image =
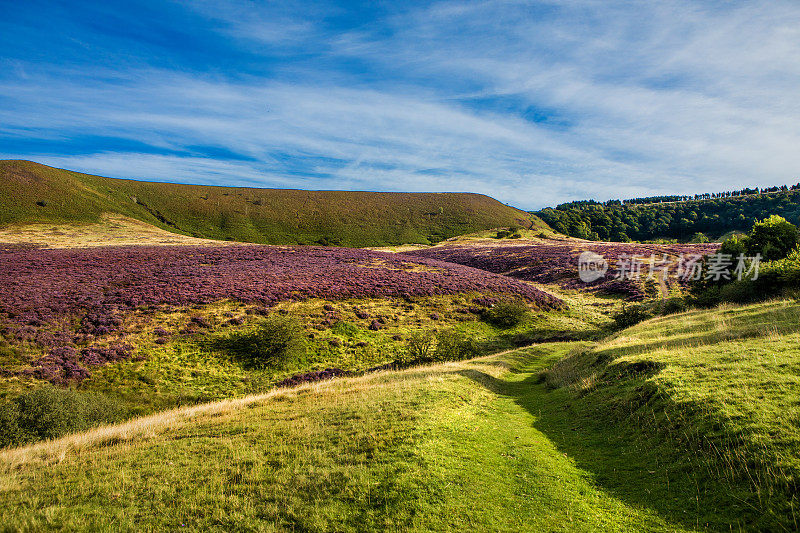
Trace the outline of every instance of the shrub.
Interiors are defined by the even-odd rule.
[[[416,331],[407,336],[405,342],[405,362],[426,361],[430,359],[435,339],[435,334],[431,331]]]
[[[433,356],[434,360],[439,361],[451,361],[468,359],[477,356],[479,351],[477,344],[474,339],[462,332],[454,329],[449,329],[439,332],[436,336],[436,345]]]
[[[502,301],[495,304],[483,313],[483,317],[486,322],[500,328],[510,328],[518,325],[530,317],[530,310],[524,302],[520,301]]]
[[[109,423],[123,419],[126,411],[119,402],[98,393],[59,389],[48,386],[31,390],[0,406],[0,446],[18,445],[40,440],[57,438],[68,433],[84,430],[102,423]]]
[[[510,238],[515,239],[523,237],[520,233],[520,227],[513,226],[505,229],[498,230],[495,236],[496,239]]]
[[[691,300],[693,305],[702,308],[709,308],[718,305],[721,301],[721,286],[710,286],[704,287],[697,283],[692,286],[692,296]]]
[[[301,325],[293,318],[281,315],[274,315],[267,318],[256,327],[255,331],[231,335],[225,344],[246,366],[261,368],[294,360],[304,355],[306,347],[304,331]]]
[[[707,279],[706,274],[708,266],[704,266],[702,278],[691,283],[691,289],[697,305],[707,307],[723,301],[742,303],[752,302],[777,295],[787,289],[800,286],[800,257],[797,251],[800,232],[796,227],[779,216],[774,215],[755,223],[747,236],[734,236],[723,242],[718,253],[730,255],[736,266],[738,256],[754,256],[760,253],[762,262],[757,280],[746,279],[738,280],[732,272],[729,279]]]
[[[760,297],[756,284],[749,280],[738,280],[721,287],[719,291],[719,298],[721,302],[746,303],[757,301]]]
[[[664,315],[678,313],[686,311],[688,307],[688,305],[684,298],[678,297],[670,297],[658,302],[657,307],[658,314]]]
[[[800,238],[800,232],[794,225],[777,215],[773,215],[755,224],[748,235],[747,244],[748,252],[751,256],[760,253],[765,261],[772,261],[787,257],[796,247]]]
[[[734,235],[722,243],[717,253],[728,254],[735,258],[742,254],[747,255],[749,246],[749,241],[747,236],[739,235]]]
[[[26,442],[23,440],[19,425],[19,406],[14,402],[8,401],[0,404],[0,447],[5,447]]]
[[[614,323],[617,328],[622,329],[630,327],[650,318],[653,316],[652,312],[642,305],[624,305],[622,309],[613,316]]]
[[[357,325],[347,321],[342,320],[342,321],[337,322],[332,326],[330,331],[335,334],[340,335],[346,337],[353,337],[357,336],[361,333],[361,329]]]

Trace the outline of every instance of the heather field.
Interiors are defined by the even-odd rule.
[[[405,252],[413,257],[434,259],[468,266],[522,280],[548,284],[557,284],[565,288],[599,291],[623,296],[630,300],[641,300],[648,296],[645,285],[631,280],[615,280],[619,257],[638,257],[648,262],[652,257],[657,262],[666,258],[669,264],[665,281],[669,288],[677,288],[680,284],[675,274],[678,267],[678,259],[682,256],[700,256],[715,252],[719,244],[652,244],[630,243],[601,243],[568,239],[545,239],[533,243],[523,242],[511,244],[484,239],[479,241],[439,246]],[[590,284],[583,284],[578,277],[578,256],[585,251],[590,251],[603,256],[609,261],[609,268],[604,277]],[[642,272],[642,282],[648,276],[646,267]]]
[[[1,395],[8,400],[44,384],[98,392],[123,400],[121,411],[139,414],[172,405],[214,399],[268,389],[280,379],[315,380],[376,367],[408,364],[414,359],[430,359],[426,337],[444,330],[469,343],[469,354],[487,353],[569,333],[571,338],[596,337],[608,319],[602,312],[571,309],[565,301],[528,283],[457,264],[364,250],[339,248],[231,246],[148,246],[75,249],[43,249],[10,245],[0,251],[0,351]],[[263,323],[285,320],[295,329],[276,332],[297,337],[303,346],[274,358],[255,362],[249,359],[262,348],[251,345]],[[484,316],[496,302],[519,301],[525,317],[515,324],[491,325]],[[422,337],[419,354],[407,355],[414,334]]]

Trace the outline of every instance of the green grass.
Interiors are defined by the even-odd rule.
[[[270,244],[306,244],[323,243],[346,246],[378,246],[418,243],[426,244],[481,230],[518,225],[527,228],[546,226],[535,217],[483,195],[463,193],[390,193],[335,191],[313,191],[220,187],[121,180],[78,173],[23,161],[0,161],[0,225],[35,223],[98,223],[104,213],[128,216],[167,230],[196,237]]]
[[[475,360],[339,380],[227,402],[183,409],[26,448],[0,452],[0,521],[7,530],[75,529],[82,530],[132,529],[361,531],[366,530],[621,531],[748,530],[789,531],[798,529],[797,484],[800,458],[800,304],[788,300],[755,305],[691,312],[653,319],[603,339],[545,343]],[[358,337],[375,333],[343,325],[328,334]],[[311,308],[293,310],[297,316],[314,316]],[[468,327],[489,327],[476,321]]]
[[[0,518],[7,528],[99,530],[136,528],[234,531],[253,530],[355,531],[374,530],[526,530],[565,531],[674,530],[673,526],[647,508],[633,506],[607,493],[535,426],[537,417],[511,396],[523,373],[508,374],[501,360],[491,359],[338,381],[282,393],[244,405],[202,412],[165,427],[103,435],[93,441],[44,444],[34,453],[10,452],[3,458],[0,488],[5,504]],[[517,357],[540,369],[563,353],[557,346],[549,355],[531,352]],[[509,389],[497,391],[475,376],[488,376],[508,385]]]
[[[670,481],[673,471],[695,474],[701,523],[714,521],[771,530],[795,530],[800,522],[800,502],[797,497],[800,474],[800,305],[789,300],[762,304],[692,312],[654,319],[629,329],[592,348],[576,351],[542,375],[550,387],[557,387],[556,393],[574,398],[570,408],[582,425],[600,423],[603,433],[615,426],[625,440],[634,439],[634,453],[647,458],[656,474]],[[660,504],[669,509],[670,492],[662,486]],[[715,490],[714,483],[728,487],[723,491]]]

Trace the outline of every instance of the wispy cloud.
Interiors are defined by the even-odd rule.
[[[189,29],[229,46],[207,51],[212,68],[167,44],[140,51],[135,65],[122,69],[98,61],[36,62],[22,50],[0,78],[0,138],[7,144],[1,156],[35,159],[45,163],[118,177],[282,187],[483,192],[518,206],[532,208],[576,198],[603,198],[727,189],[747,185],[782,183],[795,179],[800,167],[800,104],[794,95],[800,78],[800,6],[793,2],[750,3],[630,2],[620,3],[585,0],[567,3],[529,2],[446,2],[399,8],[387,4],[358,14],[336,4],[318,6],[312,14],[289,2],[278,11],[235,1],[196,3],[190,15],[200,20]],[[174,66],[163,57],[150,61],[156,51],[175,56]],[[79,31],[91,32],[77,20]]]

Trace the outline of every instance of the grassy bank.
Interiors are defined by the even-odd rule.
[[[800,305],[790,300],[763,304],[698,311],[654,319],[624,331],[591,348],[576,351],[539,377],[556,393],[572,399],[569,412],[581,434],[599,421],[603,432],[609,425],[619,428],[622,449],[648,462],[647,470],[663,482],[650,490],[659,490],[658,504],[669,510],[677,478],[693,477],[701,523],[719,521],[739,527],[769,530],[795,530],[800,522],[798,483],[800,479],[800,413]],[[621,455],[602,463],[621,468],[628,459]]]

